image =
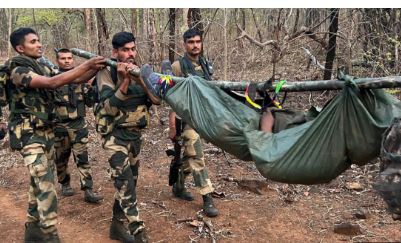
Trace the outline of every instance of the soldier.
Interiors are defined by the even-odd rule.
[[[111,172],[111,176],[116,190],[113,208],[113,215],[110,228],[110,238],[126,242],[146,242],[147,239],[143,221],[139,218],[137,205],[136,192],[136,187],[138,175],[139,162],[138,157],[141,147],[141,130],[147,126],[149,121],[149,116],[148,109],[151,104],[160,104],[160,99],[153,95],[145,85],[142,78],[149,76],[152,71],[148,65],[144,66],[141,71],[141,78],[130,76],[129,71],[137,67],[135,63],[135,59],[137,52],[135,38],[132,33],[124,32],[119,32],[113,36],[112,43],[113,49],[112,54],[118,63],[117,68],[107,68],[99,72],[96,78],[98,87],[100,94],[100,101],[96,108],[97,131],[103,136],[103,147],[106,151],[108,155]],[[128,231],[123,224],[128,219]]]
[[[55,138],[55,161],[57,169],[57,173],[58,181],[61,185],[61,194],[64,196],[72,196],[74,192],[70,184],[70,173],[68,169],[68,162],[72,150],[73,156],[79,172],[81,189],[84,191],[84,201],[91,203],[97,203],[104,197],[94,194],[92,190],[93,186],[91,167],[88,160],[87,141],[88,143],[88,131],[85,120],[85,104],[89,107],[93,106],[94,102],[94,96],[90,84],[83,83],[81,84],[67,84],[55,90],[55,96],[56,114],[57,122],[54,130]],[[59,72],[62,73],[74,69],[74,62],[72,54],[69,49],[61,49],[56,52],[57,63],[59,68]],[[93,78],[88,76],[89,79]]]
[[[54,116],[54,110],[52,105],[53,97],[52,89],[60,87],[66,84],[82,82],[86,75],[92,76],[102,67],[105,60],[101,57],[94,58],[71,70],[53,77],[51,70],[37,61],[42,55],[42,46],[36,32],[30,28],[20,28],[11,33],[10,40],[12,47],[20,54],[9,61],[10,80],[8,90],[10,94],[10,114],[9,121],[10,143],[11,148],[19,151],[23,157],[25,165],[28,169],[30,177],[30,184],[28,196],[28,202],[27,222],[25,226],[25,242],[60,242],[56,227],[57,221],[57,200],[54,182],[54,137],[52,120]]]
[[[190,201],[194,200],[193,195],[185,189],[185,178],[192,172],[195,184],[203,198],[203,209],[206,215],[210,217],[214,217],[218,215],[218,210],[214,205],[211,194],[214,190],[206,168],[201,140],[198,134],[188,124],[181,124],[182,129],[181,138],[183,141],[184,150],[181,169],[180,167],[178,179],[173,186],[172,190],[175,197],[185,200]],[[176,76],[187,77],[189,74],[199,76],[207,80],[211,80],[212,71],[209,65],[201,54],[202,48],[202,37],[198,30],[190,29],[183,34],[184,46],[186,51],[184,56],[172,64],[173,74]],[[177,117],[175,112],[169,113],[169,137],[173,142],[177,139],[176,135],[180,133],[177,123],[181,123],[181,119]]]

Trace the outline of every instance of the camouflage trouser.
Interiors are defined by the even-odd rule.
[[[114,186],[116,189],[115,198],[119,203],[130,225],[130,229],[135,234],[145,227],[143,221],[139,218],[136,195],[136,187],[138,175],[139,161],[137,157],[140,153],[141,143],[140,136],[135,140],[128,141],[119,139],[110,135],[104,139],[103,147],[108,155],[112,180],[114,181]]]
[[[29,171],[30,175],[30,185],[28,195],[28,222],[40,222],[41,227],[45,233],[51,233],[56,231],[57,217],[57,201],[56,192],[54,184],[54,135],[52,129],[45,130],[35,130],[30,133],[22,135],[22,148],[20,152]]]
[[[72,151],[75,163],[76,163],[79,172],[81,188],[82,190],[93,187],[92,175],[91,167],[88,160],[87,144],[88,142],[88,130],[86,126],[85,122],[82,122],[82,126],[76,127],[69,125],[69,123],[58,123],[55,129],[55,150],[56,152],[55,161],[57,168],[57,172],[58,182],[62,184],[70,183],[70,172],[68,168],[68,162]]]
[[[183,186],[185,180],[188,175],[192,172],[193,177],[195,185],[199,191],[200,195],[205,195],[209,193],[215,191],[209,178],[207,168],[205,168],[205,163],[203,151],[202,142],[199,135],[189,125],[185,125],[183,132],[181,136],[183,141],[183,147],[184,151],[182,160],[183,164],[180,170],[177,186]]]

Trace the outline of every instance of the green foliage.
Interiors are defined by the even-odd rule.
[[[63,20],[66,12],[61,9],[35,9],[34,11],[31,9],[26,9],[24,14],[18,18],[17,23],[18,26],[33,26],[35,21],[37,25],[44,26],[53,26],[63,22]]]

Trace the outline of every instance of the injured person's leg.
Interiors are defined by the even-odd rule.
[[[260,130],[265,132],[272,133],[273,129],[274,122],[274,118],[272,114],[269,110],[264,110],[260,119]]]

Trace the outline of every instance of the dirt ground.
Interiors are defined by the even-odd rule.
[[[258,172],[253,163],[238,160],[209,144],[205,144],[206,158],[210,175],[216,189],[215,203],[221,214],[215,218],[204,217],[201,211],[202,198],[194,189],[192,181],[187,182],[190,189],[196,196],[194,202],[186,202],[173,198],[167,179],[170,160],[164,152],[171,144],[167,138],[167,107],[159,107],[159,116],[166,124],[160,125],[155,115],[150,128],[143,133],[144,144],[141,156],[140,176],[137,191],[140,214],[146,225],[149,237],[151,242],[393,242],[401,240],[401,221],[393,221],[383,201],[371,187],[378,172],[378,163],[360,167],[353,167],[329,184],[308,186],[283,184],[265,180]],[[88,115],[90,134],[89,153],[94,179],[94,189],[105,197],[102,203],[93,205],[83,202],[83,193],[79,191],[79,182],[76,168],[71,157],[72,185],[77,193],[71,197],[60,197],[58,227],[62,242],[115,242],[108,239],[108,228],[110,223],[114,189],[108,173],[108,164],[106,156],[101,147],[100,139],[94,131],[92,114],[90,109]],[[0,242],[23,242],[24,226],[27,203],[28,173],[19,154],[9,150],[7,138],[0,148]],[[360,232],[349,236],[334,232],[334,226],[341,223],[350,223],[358,228]],[[367,219],[357,219],[361,213]]]

